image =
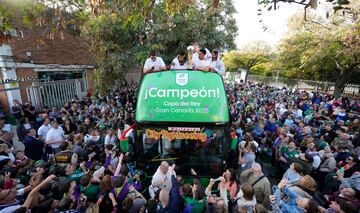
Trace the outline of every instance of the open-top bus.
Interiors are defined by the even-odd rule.
[[[221,76],[215,73],[189,70],[173,70],[146,74],[143,78],[139,90],[136,112],[136,122],[134,130],[135,145],[134,147],[138,164],[148,175],[153,174],[163,160],[176,163],[176,173],[183,175],[190,174],[190,169],[194,168],[198,175],[204,177],[217,176],[222,174],[226,163],[228,153],[230,133],[229,126],[229,115],[226,94]]]

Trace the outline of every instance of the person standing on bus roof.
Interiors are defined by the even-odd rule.
[[[171,64],[170,69],[173,70],[184,70],[188,69],[188,65],[186,55],[187,54],[183,51],[179,51],[176,58],[174,58]]]
[[[198,60],[194,61],[193,62],[194,66],[194,70],[198,70],[208,72],[209,70],[210,61],[209,61],[205,59],[206,51],[205,49],[200,49],[198,55]]]
[[[153,72],[161,71],[162,70],[166,70],[166,66],[162,58],[157,56],[157,54],[156,50],[152,50],[150,53],[150,56],[146,61],[144,65],[143,72],[145,74]]]
[[[215,49],[212,52],[212,59],[209,66],[209,71],[215,72],[222,76],[225,76],[225,66],[223,62],[220,58],[220,54],[219,50]]]
[[[205,49],[206,53],[205,54],[205,60],[210,61],[211,61],[212,56],[211,55],[210,51],[206,48],[201,48],[199,44],[200,43],[195,42],[192,44],[194,48],[194,54],[192,55],[192,59],[193,63],[194,63],[199,60],[199,53],[200,49]]]

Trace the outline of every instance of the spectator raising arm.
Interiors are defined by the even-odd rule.
[[[51,175],[49,176],[42,182],[33,189],[29,194],[27,198],[22,206],[23,208],[24,206],[27,210],[30,206],[30,205],[35,197],[36,193],[40,190],[52,180],[56,177],[55,175]]]
[[[124,157],[124,155],[122,152],[119,157],[119,161],[117,167],[115,171],[114,176],[118,176],[120,172],[122,165],[122,161]]]

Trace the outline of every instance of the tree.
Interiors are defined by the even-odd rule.
[[[325,81],[331,81],[335,82],[335,89],[334,93],[335,97],[340,97],[345,87],[346,83],[360,83],[360,35],[359,20],[356,16],[346,17],[342,16],[340,17],[335,15],[331,20],[323,20],[322,23],[317,21],[303,23],[286,38],[281,43],[279,47],[278,62],[286,76],[300,78]],[[353,14],[358,14],[358,7],[354,7]]]
[[[244,46],[238,51],[234,50],[224,54],[223,58],[227,71],[238,71],[241,69],[245,69],[246,71],[251,73],[265,75],[266,72],[270,72],[266,68],[270,66],[274,56],[271,51],[272,51],[271,47],[267,43],[263,41],[256,41],[248,44]],[[247,77],[247,72],[245,79],[245,81]]]
[[[269,11],[272,10],[276,10],[280,8],[280,4],[283,3],[283,4],[288,3],[302,5],[304,9],[304,13],[303,14],[304,20],[307,20],[307,16],[308,10],[309,8],[313,9],[317,9],[318,5],[321,4],[328,4],[330,9],[331,7],[334,13],[341,11],[344,13],[350,12],[351,14],[351,10],[349,6],[354,0],[259,0],[258,3]],[[258,15],[262,16],[262,9],[258,9]],[[327,11],[325,16],[329,16],[329,11]]]
[[[74,33],[79,35],[89,43],[91,52],[96,60],[97,68],[95,73],[96,85],[101,92],[105,92],[129,70],[142,65],[151,49],[155,48],[168,64],[175,57],[178,50],[183,49],[195,41],[210,49],[217,48],[221,50],[227,50],[235,48],[234,39],[237,33],[236,21],[233,17],[235,10],[231,0],[199,0],[195,1],[189,0],[126,0],[116,1],[94,0],[33,0],[31,4],[21,7],[22,13],[1,13],[1,17],[6,17],[7,27],[0,30],[0,35],[7,35],[23,20],[40,25],[49,30],[49,33],[57,33],[63,31]],[[19,10],[18,4],[11,4],[13,0],[5,0],[8,4],[0,4],[0,11],[10,11]],[[37,10],[40,5],[43,9]]]

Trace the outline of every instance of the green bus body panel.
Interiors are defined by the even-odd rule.
[[[146,74],[143,79],[140,87],[136,111],[136,121],[141,123],[144,122],[181,122],[226,123],[229,121],[229,116],[227,104],[227,99],[223,83],[221,76],[215,73],[186,70],[177,70],[175,71],[168,71]]]

